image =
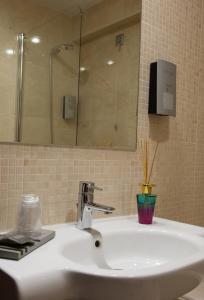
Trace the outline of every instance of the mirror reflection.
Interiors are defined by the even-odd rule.
[[[0,4],[0,28],[3,40],[1,44],[0,62],[1,66],[0,75],[1,102],[0,111],[0,142],[19,142],[27,144],[37,144],[44,145],[48,144],[113,149],[134,150],[136,142],[137,105],[140,44],[140,27],[141,1],[123,0],[75,0],[69,1],[57,0],[14,0],[10,2],[2,0]]]

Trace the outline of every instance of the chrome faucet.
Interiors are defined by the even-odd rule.
[[[82,181],[79,184],[79,193],[77,207],[77,228],[82,229],[84,229],[91,228],[92,222],[92,212],[95,211],[100,211],[106,213],[104,214],[109,214],[113,212],[115,208],[95,203],[94,202],[93,200],[94,196],[94,190],[102,190],[102,189],[95,186],[94,182],[90,182]]]

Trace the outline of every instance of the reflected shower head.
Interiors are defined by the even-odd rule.
[[[73,49],[74,46],[72,42],[66,42],[68,43],[63,43],[56,46],[51,49],[50,53],[51,55],[55,55],[59,54],[61,50],[68,50]]]

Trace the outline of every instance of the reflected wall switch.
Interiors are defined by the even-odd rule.
[[[73,120],[75,119],[76,109],[76,96],[64,96],[63,99],[63,119],[66,120]]]
[[[150,75],[149,98],[149,107],[148,111],[150,114],[154,114],[170,116],[176,116],[176,65],[167,61],[163,60],[158,60],[158,61],[150,64]]]

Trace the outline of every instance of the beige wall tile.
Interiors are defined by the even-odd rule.
[[[163,217],[204,226],[204,203],[203,199],[204,165],[204,123],[203,119],[204,105],[203,99],[204,95],[204,60],[203,56],[204,44],[204,22],[202,16],[204,12],[203,1],[199,0],[143,0],[141,58],[138,133],[139,140],[150,135],[152,141],[161,140],[153,176],[153,180],[157,185],[155,191],[158,195],[157,215]],[[134,152],[92,150],[56,147],[2,145],[0,147],[0,229],[4,230],[13,226],[15,219],[16,207],[22,193],[38,193],[42,199],[45,223],[55,223],[75,220],[76,214],[76,205],[79,180],[92,180],[104,188],[103,192],[96,192],[96,200],[117,207],[116,214],[134,214],[136,210],[135,194],[140,191],[138,185],[142,179],[141,167],[138,156],[138,151]],[[177,64],[177,118],[147,117],[148,97],[149,63],[158,58],[167,59]]]

